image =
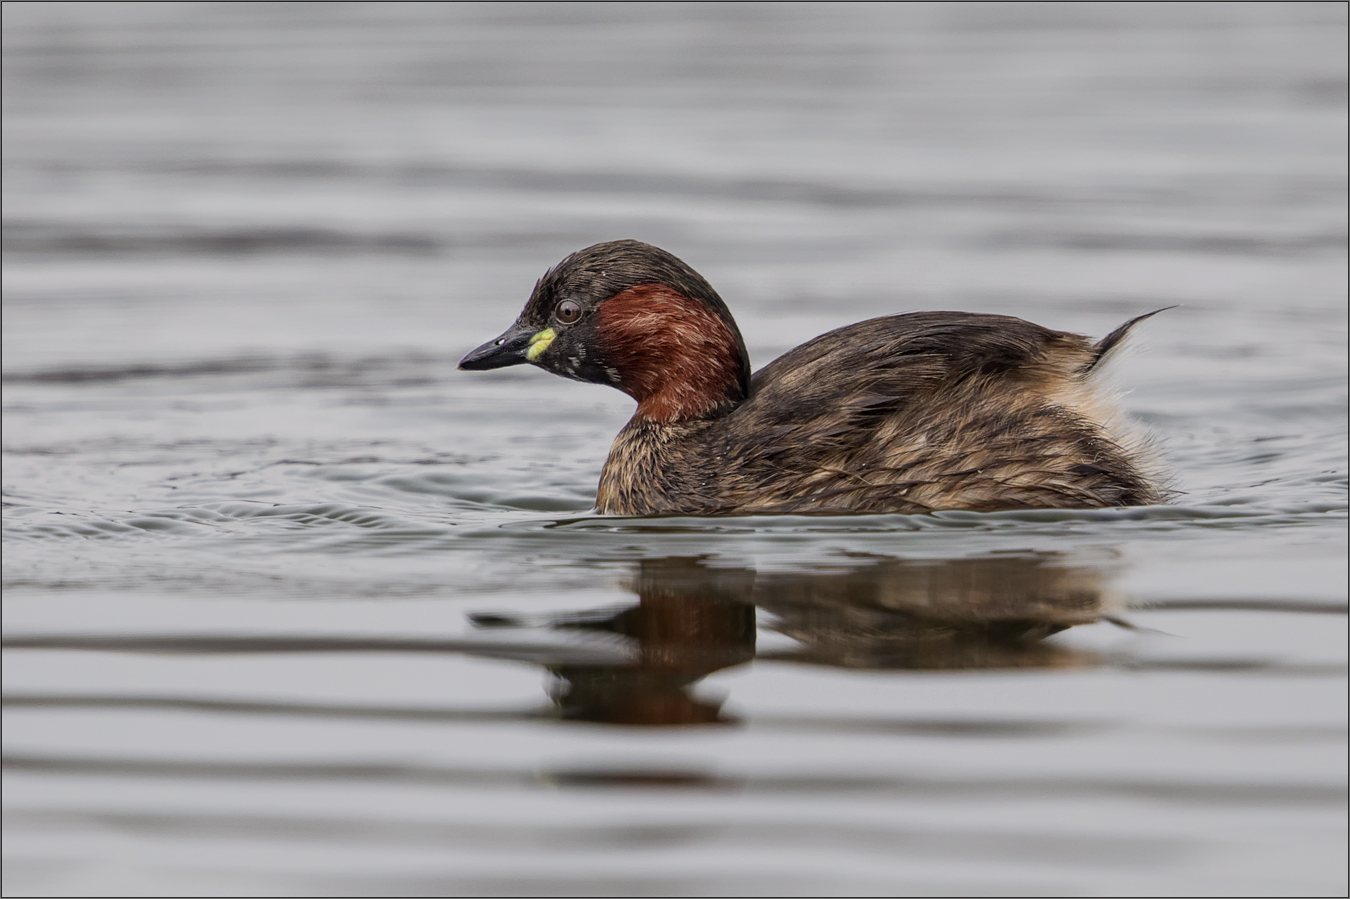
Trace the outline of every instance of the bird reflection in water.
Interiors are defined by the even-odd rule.
[[[630,584],[640,601],[621,610],[554,616],[547,621],[548,628],[618,634],[634,642],[631,661],[621,664],[552,664],[552,697],[563,719],[630,725],[678,725],[730,723],[720,700],[696,696],[691,689],[706,676],[756,658],[849,668],[930,670],[1077,667],[1095,664],[1095,656],[1043,639],[1066,628],[1111,619],[1100,569],[1070,565],[1055,554],[916,561],[882,557],[854,557],[846,569],[800,573],[757,573],[752,569],[719,567],[704,558],[660,558],[641,561]],[[796,641],[795,647],[756,653],[756,608],[768,613],[768,627]],[[486,627],[522,626],[521,620],[495,615],[477,615],[474,623]]]

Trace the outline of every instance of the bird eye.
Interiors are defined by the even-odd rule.
[[[555,308],[555,315],[559,322],[566,324],[572,323],[578,320],[581,314],[581,309],[578,303],[570,300],[564,300]]]

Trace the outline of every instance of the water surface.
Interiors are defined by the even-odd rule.
[[[1051,6],[4,5],[5,890],[7,894],[494,895],[1344,895],[1345,883],[1346,341],[1345,10],[1343,5]],[[1178,496],[1169,506],[1106,511],[712,519],[599,517],[591,512],[599,466],[632,404],[617,392],[524,369],[457,373],[457,358],[510,323],[543,269],[580,246],[625,236],[670,248],[710,279],[736,314],[756,367],[822,331],[888,312],[948,308],[1009,314],[1099,337],[1129,317],[1166,305],[1112,372],[1127,413],[1155,436]]]

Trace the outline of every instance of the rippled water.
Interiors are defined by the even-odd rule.
[[[4,5],[5,891],[7,895],[1344,894],[1346,729],[1346,24],[1343,4],[1151,6]],[[1127,411],[1154,432],[1180,496],[1172,505],[1127,510],[818,518],[605,518],[590,513],[600,464],[632,404],[619,393],[522,369],[461,374],[455,360],[511,322],[537,276],[570,250],[622,236],[666,246],[708,276],[735,312],[757,367],[816,333],[878,314],[940,308],[1006,313],[1100,337],[1128,317],[1165,305],[1115,371]]]

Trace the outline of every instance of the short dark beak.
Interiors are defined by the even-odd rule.
[[[528,362],[527,352],[536,329],[525,327],[518,322],[500,336],[476,348],[459,362],[458,368],[462,370],[489,370]]]

